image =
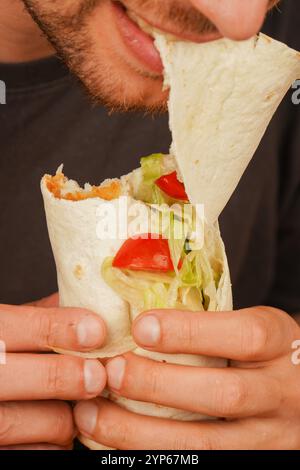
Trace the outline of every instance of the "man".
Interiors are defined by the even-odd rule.
[[[288,95],[222,217],[223,234],[228,248],[235,298],[235,308],[249,307],[220,314],[196,314],[162,311],[145,312],[133,325],[134,338],[142,347],[165,352],[201,354],[231,358],[231,368],[224,370],[200,369],[156,363],[130,354],[110,360],[105,368],[97,361],[41,353],[55,347],[84,351],[101,345],[105,340],[105,324],[91,312],[78,309],[58,309],[56,295],[27,305],[20,305],[55,291],[54,267],[46,237],[38,186],[40,176],[64,161],[74,177],[99,181],[108,176],[117,176],[136,166],[138,157],[153,151],[166,151],[169,143],[166,117],[146,118],[139,110],[165,109],[166,93],[162,92],[162,65],[152,40],[128,17],[133,13],[166,32],[194,41],[210,40],[223,36],[239,40],[248,38],[260,29],[268,9],[278,2],[263,0],[127,0],[118,3],[107,0],[1,0],[0,13],[0,78],[7,85],[7,104],[1,106],[1,173],[1,287],[0,338],[6,349],[6,365],[0,365],[0,445],[4,448],[71,448],[75,432],[69,400],[85,400],[99,395],[108,377],[108,388],[129,398],[170,406],[229,419],[208,423],[185,423],[135,415],[99,398],[80,402],[75,409],[76,425],[82,434],[106,446],[121,449],[300,449],[300,385],[297,347],[300,329],[295,320],[300,309],[300,242],[299,113]],[[266,31],[300,49],[297,33],[299,17],[294,2],[285,0],[282,15],[275,13],[266,23]],[[81,81],[97,103],[106,103],[110,109],[135,110],[130,114],[108,116],[100,104],[92,108],[73,78],[53,55],[55,49]],[[270,305],[280,308],[258,307],[254,305]]]

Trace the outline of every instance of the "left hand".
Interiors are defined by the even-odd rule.
[[[198,313],[175,311],[159,311],[147,312],[134,321],[133,332],[136,342],[145,349],[168,353],[184,353],[231,358],[230,369],[209,369],[161,363],[129,354],[109,360],[107,367],[109,388],[120,395],[136,400],[145,401],[227,419],[222,421],[192,422],[181,422],[133,414],[104,399],[98,399],[79,403],[75,410],[75,419],[81,433],[89,438],[109,447],[123,450],[140,449],[199,449],[300,449],[300,366],[292,361],[293,350],[292,345],[295,340],[300,340],[300,328],[292,318],[282,311],[266,307],[257,307],[234,312],[214,313],[210,312]]]

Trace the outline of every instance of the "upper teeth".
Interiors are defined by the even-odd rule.
[[[166,33],[161,30],[150,25],[138,16],[133,12],[129,10],[127,10],[127,15],[145,32],[151,36],[155,38],[155,33],[158,33],[163,34],[170,40],[178,40],[178,38],[172,34]]]

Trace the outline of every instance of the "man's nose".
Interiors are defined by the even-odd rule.
[[[268,8],[269,2],[268,0],[190,0],[196,8],[213,22],[222,35],[231,39],[240,40],[248,39],[257,33],[260,29],[262,25]]]

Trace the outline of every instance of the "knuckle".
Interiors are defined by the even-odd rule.
[[[245,406],[248,396],[248,389],[246,384],[242,377],[237,374],[232,374],[231,379],[224,383],[222,387],[218,387],[218,390],[216,402],[217,402],[215,407],[218,413],[220,413],[224,417],[233,417],[237,415],[242,412]]]
[[[199,440],[195,440],[197,441],[195,443],[193,439],[190,439],[190,436],[178,435],[173,440],[172,445],[170,448],[172,449],[181,451],[186,450],[199,449]]]
[[[40,313],[34,316],[35,322],[35,329],[37,337],[37,338],[41,346],[47,346],[54,343],[51,342],[53,336],[52,325],[51,317],[47,314],[43,313]]]
[[[244,322],[244,330],[242,336],[242,350],[245,356],[249,359],[254,359],[261,356],[265,353],[269,342],[269,322],[266,317],[262,316],[250,317],[249,320]]]
[[[58,405],[55,423],[52,429],[53,435],[53,444],[67,445],[71,443],[73,439],[74,433],[74,425],[72,413],[70,406],[66,403],[59,403]]]
[[[84,367],[85,361],[81,358],[73,356],[55,355],[49,357],[44,372],[44,385],[48,393],[49,398],[66,399],[66,395],[69,400],[74,399],[78,399],[79,397],[86,396],[84,381]]]
[[[192,320],[189,316],[185,316],[184,321],[180,321],[180,328],[177,327],[168,329],[168,339],[170,340],[171,344],[174,343],[174,332],[177,337],[181,345],[192,345],[197,344],[199,339],[198,330],[198,322],[194,319]]]
[[[197,437],[195,442],[189,442],[187,447],[186,448],[187,450],[191,449],[195,449],[199,450],[206,451],[216,450],[216,446],[213,442],[211,436],[203,435],[205,434],[201,433]]]
[[[46,368],[45,377],[45,384],[46,388],[50,395],[60,396],[64,392],[65,388],[65,362],[62,357],[58,356],[59,357],[53,357],[48,363]]]
[[[164,389],[161,371],[160,367],[155,364],[151,364],[148,368],[146,373],[144,377],[143,376],[144,386],[143,385],[144,390],[146,390],[149,395],[149,399],[150,398],[155,401],[157,397],[158,398],[162,396],[161,395]]]
[[[208,451],[214,450],[214,448],[210,439],[206,437],[202,437],[202,438],[199,443],[199,450]]]
[[[195,436],[195,438],[191,438],[191,436],[183,437],[185,436],[179,436],[173,440],[173,449],[182,451],[187,450],[191,450],[208,451],[215,450],[215,448],[210,438],[202,434],[198,436]]]
[[[255,315],[252,329],[253,347],[252,347],[254,358],[268,354],[268,350],[273,352],[273,359],[277,354],[277,357],[287,352],[290,348],[290,343],[298,332],[298,324],[292,316],[281,310],[273,307],[260,306],[256,307],[257,315]]]
[[[268,389],[268,396],[270,397],[269,404],[269,410],[272,411],[277,411],[281,409],[281,407],[285,400],[285,394],[282,385],[281,380],[277,378],[269,378]]]

